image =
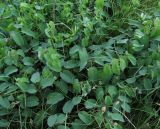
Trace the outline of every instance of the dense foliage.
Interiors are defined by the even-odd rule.
[[[0,5],[0,128],[4,128],[11,129],[15,128],[26,129],[49,129],[53,128],[58,129],[154,129],[160,128],[159,106],[160,106],[160,15],[160,8],[157,0],[56,0],[1,0]]]

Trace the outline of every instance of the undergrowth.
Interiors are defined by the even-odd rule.
[[[159,115],[160,105],[160,45],[160,2],[156,0],[71,0],[2,0],[0,3],[0,128],[9,129],[17,128],[22,129],[83,129],[160,129],[160,119]]]

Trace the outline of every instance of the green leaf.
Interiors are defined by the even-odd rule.
[[[42,55],[43,56],[45,60],[48,67],[52,70],[56,72],[61,72],[62,68],[61,65],[60,56],[58,52],[54,49],[50,47],[49,48],[45,50],[41,49],[39,51],[39,57],[40,59]]]
[[[7,88],[12,86],[12,84],[7,82],[3,82],[5,83],[0,83],[0,88],[1,86],[0,91],[0,92],[4,92]]]
[[[4,74],[7,76],[9,76],[9,75],[14,73],[18,71],[18,69],[14,66],[9,66],[4,70]]]
[[[117,59],[113,59],[112,62],[112,70],[114,74],[120,75],[120,71],[119,60]]]
[[[127,66],[127,65],[124,59],[122,58],[119,59],[120,63],[120,68],[123,72],[124,70]]]
[[[128,97],[120,95],[118,98],[120,101],[130,103],[131,101]]]
[[[142,75],[143,76],[147,74],[147,70],[148,69],[144,68],[139,71],[139,75]]]
[[[152,88],[152,84],[151,80],[147,79],[146,77],[143,81],[145,89],[147,90],[151,90]]]
[[[90,67],[88,70],[88,76],[89,80],[94,81],[96,81],[98,78],[98,71],[96,67]]]
[[[79,66],[80,64],[80,71],[84,69],[87,64],[88,60],[88,54],[86,48],[82,47],[84,48],[79,49],[79,54],[80,62]]]
[[[34,118],[34,124],[37,126],[39,126],[43,123],[45,118],[46,118],[48,113],[46,111],[42,110],[39,110],[41,111],[37,112]]]
[[[97,101],[103,101],[104,93],[104,92],[103,88],[97,88],[96,91],[96,97]]]
[[[28,84],[27,87],[26,92],[31,94],[35,94],[37,91],[36,87],[34,86],[36,85]]]
[[[64,97],[61,93],[55,92],[51,93],[47,96],[47,104],[51,104],[52,105],[56,104],[64,99]]]
[[[69,89],[67,84],[63,81],[62,80],[60,81],[56,81],[54,84],[58,90],[60,90],[63,94],[67,94]]]
[[[137,80],[135,79],[137,78],[134,77],[126,79],[126,82],[129,84],[131,84],[135,82]]]
[[[121,105],[122,109],[127,112],[130,113],[131,111],[131,107],[125,102],[124,101]]]
[[[138,51],[137,52],[142,50],[144,46],[144,45],[139,43],[137,40],[133,40],[132,42],[133,46],[132,47],[134,51]]]
[[[140,5],[140,1],[138,0],[132,0],[133,5],[138,6]]]
[[[42,86],[42,90],[43,89],[47,87],[52,86],[55,80],[55,78],[54,77],[51,77],[47,78],[42,78],[40,81],[40,85]]]
[[[129,54],[127,54],[127,56],[129,60],[132,64],[133,65],[135,66],[137,61],[135,57],[133,55]]]
[[[97,8],[99,9],[103,8],[104,4],[104,0],[96,0],[96,2],[95,3]]]
[[[35,38],[35,33],[28,27],[30,26],[24,26],[22,29],[22,33],[23,33],[27,35]]]
[[[67,118],[66,119],[66,115],[62,114],[59,114],[57,118],[57,119],[56,123],[59,124],[61,124],[65,122]]]
[[[19,32],[13,31],[9,33],[11,34],[10,35],[18,46],[23,47],[27,46],[26,45],[25,41],[24,41],[22,36]]]
[[[70,60],[64,63],[64,67],[67,69],[71,69],[77,67],[78,67],[78,61],[74,60]]]
[[[109,86],[108,88],[108,92],[112,98],[118,94],[117,88],[114,86]]]
[[[113,101],[112,103],[112,98],[110,96],[106,96],[105,99],[105,104],[108,106],[112,105]]]
[[[91,109],[95,107],[96,107],[96,100],[92,99],[88,99],[87,102],[86,100],[84,104],[86,109]]]
[[[5,119],[1,119],[0,122],[0,127],[3,128],[7,128],[8,127],[10,123],[6,120]]]
[[[55,115],[52,115],[48,117],[47,122],[47,123],[49,127],[53,127],[56,122],[58,117],[56,113]]]
[[[66,70],[64,70],[64,71],[60,73],[60,76],[65,82],[73,84],[75,79],[75,77],[70,71]]]
[[[91,116],[91,115],[84,111],[80,111],[78,114],[79,118],[86,124],[91,124],[93,121],[92,117]]]
[[[86,126],[81,120],[77,119],[76,119],[75,120],[72,124],[72,128],[75,129],[87,129],[85,128]]]
[[[106,76],[111,76],[112,75],[112,71],[110,65],[109,64],[105,64],[103,68],[103,72],[104,72]]]
[[[34,59],[30,57],[24,57],[23,60],[24,65],[29,66],[33,66],[34,62]]]
[[[77,105],[81,102],[82,98],[83,97],[78,96],[76,98],[75,96],[72,100],[73,105]]]
[[[2,16],[5,10],[5,5],[4,4],[0,4],[0,18]]]
[[[8,99],[6,98],[2,98],[4,97],[0,96],[0,106],[4,108],[9,109],[10,107],[10,103]]]
[[[73,109],[74,105],[71,100],[70,100],[66,102],[63,107],[63,112],[66,113],[71,113],[72,109]]]
[[[26,102],[26,106],[29,107],[34,107],[39,105],[39,101],[38,97],[34,96],[29,96],[28,98],[27,96]]]
[[[77,81],[77,78],[73,85],[73,89],[74,93],[78,94],[81,93],[81,87],[80,82]]]
[[[59,129],[71,129],[69,127],[62,125],[60,125],[56,128]]]
[[[73,55],[79,51],[80,47],[78,45],[74,45],[70,50],[69,53],[71,55]]]
[[[95,115],[95,119],[99,126],[100,129],[101,127],[102,122],[103,124],[103,118],[104,120],[103,115],[101,112],[97,112]]]
[[[40,73],[38,72],[34,72],[36,73],[33,73],[31,77],[31,81],[34,83],[40,82]]]
[[[113,121],[114,120],[124,122],[124,120],[123,116],[119,113],[111,113],[111,117]]]

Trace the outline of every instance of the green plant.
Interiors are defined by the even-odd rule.
[[[156,10],[148,11],[148,4],[150,0],[139,1],[139,0],[124,1],[116,0],[58,0],[54,1],[50,0],[35,0],[31,1],[23,0],[9,0],[0,2],[0,99],[0,128],[5,128],[36,129],[34,128],[78,129],[82,128],[87,129],[93,128],[106,129],[123,129],[128,128],[132,129],[154,128],[158,129],[160,127],[159,120],[159,97],[160,49],[159,45],[160,41],[160,24],[159,12],[160,8],[157,0],[151,1]]]

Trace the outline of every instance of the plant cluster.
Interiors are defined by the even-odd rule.
[[[158,0],[146,0],[142,1],[136,0],[58,0],[2,0],[0,3],[0,128],[13,129],[13,128],[28,129],[49,129],[53,128],[58,129],[136,129],[156,129],[160,128],[159,106],[160,106],[160,45],[160,10],[158,4]],[[148,3],[154,6],[149,11]]]

